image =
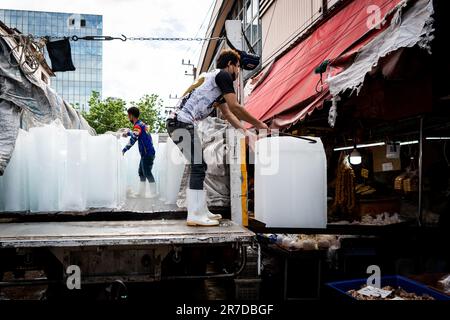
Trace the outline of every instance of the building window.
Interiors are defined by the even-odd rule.
[[[244,30],[245,34],[251,45],[253,49],[257,54],[261,54],[261,26],[259,12],[259,0],[244,0],[245,15],[244,16],[245,18],[243,22],[244,24]],[[247,47],[247,44],[244,45]]]
[[[82,27],[86,27],[86,20],[85,19],[81,19],[80,22],[80,26]]]
[[[262,50],[261,41],[262,33],[259,10],[259,4],[260,0],[237,0],[231,13],[230,19],[241,20],[243,24],[243,28],[245,35],[249,41],[253,49],[256,53],[260,55]],[[247,44],[244,42],[244,50],[250,51]]]

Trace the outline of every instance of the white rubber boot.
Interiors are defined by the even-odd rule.
[[[150,193],[149,198],[153,198],[157,197],[156,187],[156,183],[149,183],[149,185]]]
[[[209,211],[208,206],[207,208],[207,204],[206,189],[205,191],[205,195],[203,205],[203,211],[206,212],[208,218],[214,220],[218,220],[222,219],[222,216],[219,214],[215,214]]]
[[[204,209],[206,198],[206,192],[203,190],[199,190],[187,189],[186,193],[187,201],[188,214],[187,221],[187,226],[215,226],[219,225],[219,221],[208,218],[207,213]]]
[[[147,197],[146,196],[146,184],[145,180],[144,182],[141,181],[139,185],[139,190],[138,197],[143,198]]]

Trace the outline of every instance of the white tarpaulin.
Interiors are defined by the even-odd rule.
[[[366,74],[372,70],[378,63],[380,59],[401,48],[409,48],[418,45],[426,50],[430,51],[430,42],[433,38],[432,34],[433,30],[432,24],[433,5],[431,0],[419,0],[410,8],[406,9],[406,5],[409,1],[401,3],[398,8],[392,20],[391,24],[386,30],[376,37],[359,51],[355,60],[352,65],[342,72],[335,76],[328,79],[329,88],[332,95],[335,96],[348,89],[359,90],[363,84]]]

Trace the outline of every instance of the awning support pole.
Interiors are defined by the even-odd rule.
[[[417,221],[419,226],[422,226],[423,212],[422,194],[423,188],[423,125],[424,119],[422,115],[420,118],[419,140],[419,156],[418,163],[419,173],[419,177],[418,204],[418,221]]]

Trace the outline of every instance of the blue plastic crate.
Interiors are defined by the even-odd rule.
[[[437,300],[442,300],[450,301],[450,297],[444,294],[430,288],[422,284],[401,276],[385,276],[381,278],[381,286],[384,287],[385,286],[400,287],[408,292],[413,293],[420,295],[427,294]],[[367,279],[356,279],[352,280],[327,283],[326,285],[331,288],[342,294],[343,294],[352,299],[357,300],[347,293],[350,290],[358,290],[366,284]]]

